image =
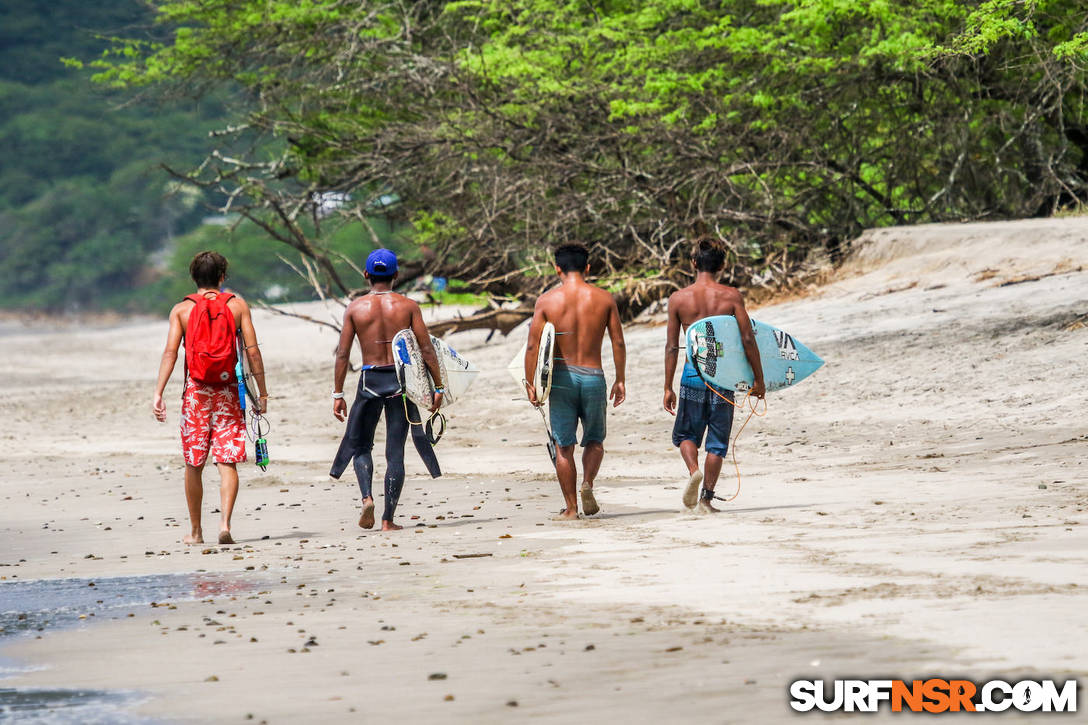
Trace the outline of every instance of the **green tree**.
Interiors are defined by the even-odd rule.
[[[340,211],[357,217],[379,212],[414,223],[417,241],[435,251],[430,267],[490,289],[531,292],[544,278],[515,272],[541,270],[545,245],[569,240],[594,241],[601,274],[613,278],[633,309],[667,292],[682,281],[686,243],[702,235],[716,236],[728,244],[738,282],[787,276],[814,247],[837,251],[842,242],[866,226],[1042,214],[1084,198],[1088,172],[1085,53],[1086,15],[1073,0],[1016,3],[1003,0],[782,0],[577,2],[468,0],[446,3],[162,0],[154,4],[162,21],[178,29],[165,44],[118,43],[115,58],[99,63],[101,81],[115,85],[197,89],[240,87],[254,100],[231,140],[246,139],[254,152],[231,155],[216,150],[191,180],[231,199],[234,207],[306,255],[319,252],[323,242],[300,226],[326,192],[350,193],[355,202]]]

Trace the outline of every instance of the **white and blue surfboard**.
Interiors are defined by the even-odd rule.
[[[398,379],[407,397],[423,409],[429,409],[433,402],[435,385],[426,367],[416,337],[410,328],[397,332],[392,341],[394,362]],[[432,335],[430,338],[437,356],[445,392],[443,396],[442,409],[457,401],[470,387],[478,371],[474,365],[459,354],[443,340]]]
[[[700,319],[689,326],[686,337],[688,358],[706,381],[723,389],[745,391],[754,383],[754,375],[743,348],[736,319],[732,316],[723,315]],[[751,325],[759,352],[767,392],[792,387],[821,367],[824,361],[804,345],[782,330],[753,319]]]

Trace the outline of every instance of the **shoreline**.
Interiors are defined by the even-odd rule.
[[[1080,625],[1088,598],[1088,484],[1083,469],[1088,389],[1070,383],[1088,372],[1083,353],[1087,330],[1062,323],[1087,307],[1088,222],[1081,242],[1056,244],[1026,236],[1023,223],[990,228],[956,255],[951,241],[822,287],[817,295],[760,307],[759,317],[793,333],[828,362],[810,381],[768,397],[768,417],[753,420],[734,447],[741,469],[742,495],[714,517],[680,511],[682,464],[668,436],[673,421],[661,408],[661,328],[653,324],[628,327],[628,402],[609,412],[607,450],[596,488],[601,515],[565,525],[548,520],[561,503],[538,417],[518,395],[505,367],[522,343],[522,331],[486,342],[486,330],[460,333],[450,339],[481,370],[473,387],[455,408],[438,452],[445,475],[432,481],[410,447],[397,535],[358,530],[359,492],[351,476],[334,482],[325,475],[342,433],[327,399],[336,334],[308,323],[255,311],[272,393],[269,471],[244,466],[234,525],[237,546],[179,544],[186,527],[177,426],[178,376],[167,389],[168,425],[154,424],[148,408],[165,325],[161,320],[102,330],[7,337],[0,363],[0,412],[4,417],[0,520],[5,580],[171,574],[195,570],[267,581],[254,591],[217,591],[171,607],[140,607],[120,619],[3,645],[0,655],[47,667],[4,681],[4,687],[122,690],[148,694],[135,714],[184,722],[356,721],[367,714],[394,712],[405,720],[503,722],[522,716],[555,723],[605,717],[642,722],[661,719],[793,721],[786,694],[794,678],[1088,675],[1088,634]],[[205,485],[205,528],[217,518],[215,475]],[[1001,281],[1052,269],[1072,258],[1070,270],[1007,286]],[[726,461],[719,490],[733,492],[732,461]]]

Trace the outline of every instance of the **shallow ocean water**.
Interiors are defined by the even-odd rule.
[[[240,577],[197,573],[123,577],[48,579],[0,583],[0,646],[8,638],[43,634],[59,628],[89,625],[97,621],[124,618],[153,603],[184,601],[248,590],[254,585]],[[129,710],[147,697],[133,692],[72,689],[0,688],[0,722],[39,723],[72,723],[133,725],[159,722],[132,714]],[[6,658],[0,658],[0,679],[37,668]]]
[[[133,714],[129,710],[144,699],[136,693],[65,689],[24,689],[0,688],[0,722],[25,723],[35,725],[49,725],[63,723],[77,723],[91,725],[149,725],[162,722]]]
[[[190,600],[248,589],[249,585],[240,577],[195,573],[127,577],[47,579],[0,583],[0,638],[26,632],[40,631],[91,622],[100,617],[125,617],[133,607],[146,606],[151,603]]]

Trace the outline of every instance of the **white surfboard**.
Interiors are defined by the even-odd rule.
[[[537,392],[539,404],[536,408],[541,417],[547,432],[546,449],[554,467],[557,457],[557,443],[547,418],[544,413],[543,406],[551,392],[554,366],[555,348],[555,332],[553,324],[546,321],[540,335],[537,361],[532,382],[534,388]],[[525,393],[525,359],[527,348],[527,341],[507,366],[507,370],[518,386],[519,390]]]
[[[554,364],[555,332],[553,324],[546,321],[541,332],[539,343],[539,351],[534,376],[531,382],[538,395],[538,400],[542,405],[547,399],[551,392]],[[524,391],[525,368],[524,364],[527,347],[527,342],[508,365],[508,372],[518,385],[520,390]]]
[[[422,409],[427,410],[432,406],[435,386],[425,365],[416,337],[409,328],[395,334],[392,342],[394,361],[398,378],[407,397]],[[437,355],[442,378],[442,386],[445,390],[441,407],[445,408],[456,402],[470,387],[478,372],[474,365],[455,351],[449,344],[434,336],[430,336],[431,341]]]

